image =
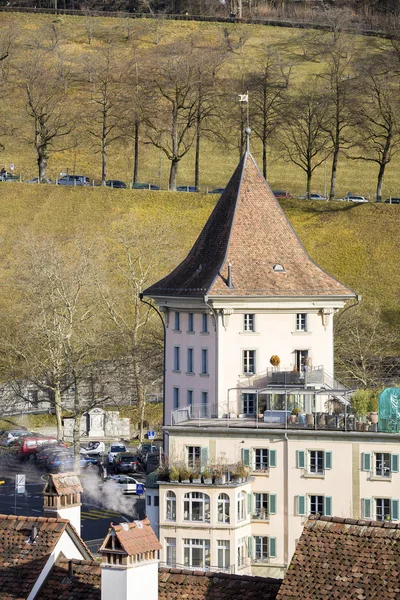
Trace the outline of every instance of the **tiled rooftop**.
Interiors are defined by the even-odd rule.
[[[277,600],[301,599],[306,600],[330,600],[336,598],[342,600],[381,600],[400,599],[400,523],[347,519],[335,517],[310,517],[306,524],[293,556],[291,564],[282,584]]]
[[[141,554],[147,552],[160,550],[162,547],[150,525],[150,521],[146,519],[142,521],[136,521],[129,523],[124,523],[116,525],[111,524],[109,531],[99,551],[100,552],[110,550],[110,539],[114,534],[121,548],[129,556]]]
[[[44,494],[51,494],[55,493],[59,496],[62,496],[70,494],[82,493],[83,489],[79,478],[77,474],[73,473],[60,473],[58,474],[49,474],[47,480],[44,490]]]
[[[41,571],[58,541],[68,525],[69,521],[62,519],[5,515],[0,515],[0,596],[2,600],[12,599],[17,600],[27,598]],[[32,531],[35,526],[37,534],[33,540]]]
[[[75,560],[69,561],[65,557],[60,557],[35,600],[100,600],[101,596],[101,568],[99,563],[95,561]],[[73,574],[72,578],[68,577],[68,568],[69,562],[72,562],[72,570]]]
[[[262,175],[250,153],[246,153],[241,160],[207,222],[187,257],[168,275],[143,292],[149,296],[224,296],[248,296],[279,297],[316,296],[355,297],[355,293],[320,268],[309,256]],[[232,264],[232,287],[228,286],[228,263]],[[274,265],[281,265],[284,269],[277,272]]]

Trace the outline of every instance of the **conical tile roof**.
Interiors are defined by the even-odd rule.
[[[302,297],[323,296],[351,298],[356,296],[354,292],[321,269],[309,256],[281,208],[250,153],[246,151],[207,222],[187,257],[168,275],[147,289],[144,293],[149,296],[214,297],[228,296],[239,297]],[[228,286],[228,267],[231,263],[232,285]]]

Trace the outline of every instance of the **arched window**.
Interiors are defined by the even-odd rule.
[[[174,492],[169,490],[166,494],[166,520],[172,521],[176,521],[176,496]]]
[[[206,494],[199,492],[189,492],[184,495],[184,520],[187,521],[206,522],[210,522],[210,497]]]
[[[218,504],[217,508],[218,520],[219,523],[230,523],[230,499],[228,495],[222,492],[218,497]]]
[[[237,517],[238,521],[244,520],[246,517],[245,503],[246,501],[246,495],[244,491],[242,491],[238,494],[237,507]]]

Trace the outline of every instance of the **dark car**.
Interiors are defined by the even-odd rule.
[[[272,190],[273,194],[274,194],[275,198],[279,199],[284,198],[292,198],[291,194],[289,192],[282,190]]]
[[[160,190],[160,187],[154,184],[146,183],[133,183],[132,188],[133,189],[137,189],[156,190],[156,191]]]
[[[57,180],[56,182],[58,185],[77,186],[90,186],[90,181],[89,177],[76,175],[66,175]]]
[[[225,190],[225,188],[216,188],[210,191],[207,192],[210,194],[222,194]]]
[[[35,460],[38,467],[45,468],[50,456],[54,454],[70,453],[70,449],[64,444],[56,444],[58,445],[52,444],[54,445],[45,445],[39,449],[35,455]]]
[[[196,186],[178,186],[177,188],[176,186],[176,191],[181,192],[198,192],[198,190]]]
[[[54,454],[50,455],[49,459],[47,462],[47,467],[50,472],[58,472],[73,471],[75,467],[75,456],[73,452],[60,452],[62,453]],[[97,465],[97,459],[89,456],[80,455],[80,464],[81,468],[93,467]]]
[[[126,183],[122,181],[118,180],[108,180],[106,181],[106,185],[107,187],[116,188],[122,188],[126,189],[127,187]]]
[[[384,201],[385,203],[396,204],[400,204],[400,198],[398,197],[391,197],[393,198],[389,198]]]
[[[130,453],[119,453],[114,459],[114,468],[117,473],[123,473],[136,472],[138,469],[138,461],[136,456]]]

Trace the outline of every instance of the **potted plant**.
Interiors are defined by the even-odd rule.
[[[223,465],[219,465],[213,469],[214,478],[217,485],[222,485],[226,483],[227,470],[226,467],[222,466]]]
[[[201,483],[206,484],[211,484],[212,482],[212,474],[211,470],[207,467],[205,467],[202,472],[201,477]]]
[[[270,363],[273,367],[277,369],[279,366],[281,361],[278,355],[272,355],[270,359]]]
[[[170,468],[169,470],[168,466],[162,466],[157,469],[157,480],[160,481],[170,481]]]
[[[175,465],[171,467],[169,471],[169,477],[171,482],[178,482],[179,480],[179,468]]]
[[[234,482],[241,483],[247,478],[248,474],[248,470],[246,466],[241,462],[240,462],[235,465],[232,468],[230,474],[231,472],[231,477]]]
[[[186,465],[183,464],[178,467],[179,473],[179,482],[181,482],[189,480],[191,473],[189,469]]]

